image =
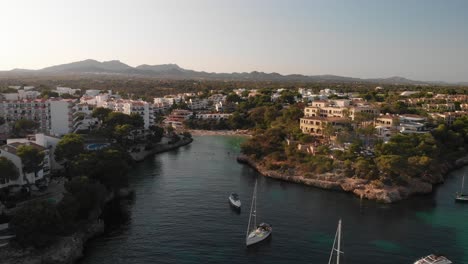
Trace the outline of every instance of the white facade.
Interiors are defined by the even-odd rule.
[[[217,120],[224,119],[228,119],[231,115],[232,114],[215,113],[207,113],[203,114],[196,114],[196,116],[195,117],[199,119],[213,119]]]
[[[123,110],[122,112],[129,115],[132,114],[136,114],[140,115],[143,119],[144,123],[144,128],[147,129],[154,124],[154,109],[152,105],[146,102],[142,101],[134,101],[128,100],[123,103]]]
[[[24,90],[20,89],[17,93],[5,93],[1,94],[4,99],[5,100],[9,101],[22,100],[33,100],[37,98],[40,94],[38,91],[34,91]]]
[[[0,157],[3,157],[9,160],[17,167],[19,175],[18,179],[4,183],[0,183],[0,188],[11,186],[21,186],[27,184],[33,184],[42,179],[46,176],[50,174],[50,152],[46,149],[36,144],[30,142],[24,143],[17,142],[13,142],[13,143],[0,147]],[[25,173],[23,170],[23,165],[20,157],[16,155],[17,148],[22,145],[30,145],[41,150],[45,154],[42,167],[36,174],[32,173]]]
[[[50,123],[51,125],[50,130],[50,134],[57,136],[61,136],[72,132],[73,126],[73,116],[74,110],[73,108],[74,104],[73,100],[60,100],[49,100],[50,108]]]
[[[65,94],[73,95],[78,91],[80,91],[80,89],[75,89],[67,87],[56,87],[56,90],[53,91],[56,92],[61,96]]]
[[[37,123],[40,131],[49,132],[50,128],[50,112],[49,101],[41,99],[39,100],[20,100],[4,101],[0,101],[0,116],[4,117],[9,127],[11,127],[17,120],[24,119],[31,120]]]
[[[55,159],[55,150],[57,145],[60,140],[60,138],[51,136],[50,135],[40,134],[35,134],[35,143],[49,150],[49,154],[50,167],[52,171],[55,171],[60,170],[64,167],[58,163]]]
[[[4,101],[0,101],[0,116],[4,117],[10,127],[18,120],[22,119],[31,120],[37,123],[39,127],[38,130],[42,132],[49,133],[55,135],[63,135],[70,132],[73,125],[73,121],[72,116],[73,112],[74,100],[66,99],[51,99],[47,100],[42,99],[38,100],[26,100]]]
[[[206,109],[208,105],[208,99],[190,98],[187,104],[188,106],[191,110],[195,110]]]
[[[87,96],[91,96],[92,97],[96,96],[100,94],[101,90],[91,89],[87,90],[86,89],[85,93]]]

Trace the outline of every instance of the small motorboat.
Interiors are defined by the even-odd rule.
[[[239,195],[236,193],[231,193],[228,199],[229,199],[230,204],[234,207],[238,209],[242,208],[241,207],[241,202],[239,198]]]
[[[440,255],[432,254],[428,256],[427,256],[416,261],[414,264],[452,264],[453,262],[449,260],[444,256]]]

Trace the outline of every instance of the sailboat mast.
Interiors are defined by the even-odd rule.
[[[251,208],[249,217],[249,221],[248,224],[246,237],[248,237],[250,232],[250,227],[252,216],[253,214],[254,216],[254,222],[256,227],[256,196],[257,180],[256,180],[254,189],[253,194]]]
[[[341,248],[341,219],[339,220],[338,229],[338,237],[337,254],[337,262],[335,263],[339,264],[340,260]]]
[[[255,183],[254,198],[255,196],[254,201],[254,228],[258,227],[257,226],[256,216],[257,212],[257,200],[256,202],[257,196],[257,179]]]
[[[339,221],[337,230],[335,236],[331,252],[328,264],[332,264],[333,256],[336,251],[337,258],[336,256],[336,264],[339,264],[340,260],[341,248],[341,218]]]
[[[464,183],[466,172],[465,174],[462,178],[461,195],[462,193],[463,195],[464,187]]]

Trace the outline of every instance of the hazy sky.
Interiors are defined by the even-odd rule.
[[[47,66],[91,58],[99,60],[118,59],[130,65],[176,63],[185,68],[215,72],[250,71],[256,70],[268,72],[314,74],[332,74],[357,77],[388,77],[397,75],[422,80],[468,81],[468,1],[458,0],[395,0],[289,1],[221,0],[205,1],[189,0],[185,1],[167,0],[29,0],[0,0],[0,69],[25,68],[37,69]]]

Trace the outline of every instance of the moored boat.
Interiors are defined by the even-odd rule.
[[[260,242],[266,239],[271,235],[272,231],[272,226],[266,223],[262,223],[257,226],[256,221],[256,204],[257,186],[257,182],[256,180],[253,195],[252,202],[249,219],[246,238],[246,245],[249,246]],[[251,230],[251,223],[253,228]]]
[[[231,205],[236,208],[239,209],[241,208],[241,202],[238,194],[236,193],[231,193],[228,199]]]
[[[456,202],[467,202],[468,204],[468,194],[464,193],[464,183],[466,172],[462,179],[461,192],[459,193],[457,193],[455,198]]]
[[[431,254],[414,262],[414,264],[452,264],[452,262],[446,258],[447,257],[441,255]]]

